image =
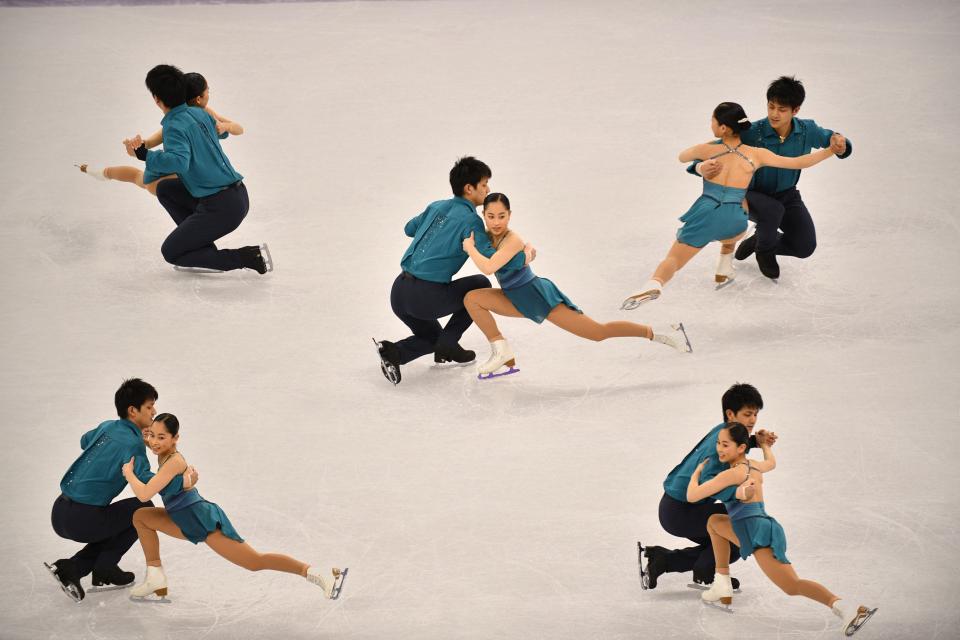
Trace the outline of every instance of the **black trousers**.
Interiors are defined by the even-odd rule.
[[[748,191],[746,195],[749,206],[749,216],[756,224],[757,252],[774,252],[778,255],[806,258],[813,254],[816,248],[816,230],[809,212],[803,202],[799,191],[795,187],[770,195],[755,191]]]
[[[699,573],[712,576],[715,571],[715,561],[711,543],[706,527],[708,518],[715,513],[726,514],[726,510],[722,503],[714,502],[692,504],[676,500],[665,493],[659,503],[659,518],[662,528],[672,535],[691,540],[697,546],[667,551],[667,572],[684,572],[695,570]],[[739,548],[731,544],[730,564],[739,559]]]
[[[244,219],[249,209],[249,200],[245,185],[238,183],[210,196],[195,199],[187,190],[179,179],[169,179],[158,182],[157,197],[178,227],[167,237],[161,247],[161,253],[168,263],[185,267],[199,267],[227,271],[241,268],[240,253],[235,249],[218,249],[214,242],[236,229]]]
[[[400,353],[400,363],[404,364],[436,350],[438,346],[453,347],[473,322],[464,306],[463,298],[471,290],[491,287],[489,279],[483,275],[474,275],[458,279],[448,283],[438,283],[418,279],[404,271],[394,281],[391,292],[391,305],[395,315],[411,329],[413,335],[397,342]],[[442,329],[437,319],[448,315],[452,316]]]
[[[106,506],[87,505],[75,502],[62,495],[54,501],[51,517],[53,529],[60,537],[87,544],[70,559],[74,561],[80,577],[87,575],[94,569],[106,568],[118,565],[120,560],[139,537],[132,523],[133,514],[139,508],[153,506],[152,502],[142,502],[135,498],[124,499]]]

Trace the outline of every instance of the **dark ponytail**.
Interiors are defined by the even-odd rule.
[[[749,431],[747,429],[744,425],[738,422],[728,422],[725,426],[731,438],[735,445],[745,445],[744,454],[748,453],[751,448]]]
[[[175,415],[168,413],[162,413],[155,416],[154,422],[159,422],[163,423],[168,432],[172,436],[177,436],[179,429],[179,422]]]
[[[713,112],[713,116],[720,125],[726,125],[733,133],[737,134],[750,129],[751,124],[743,109],[739,104],[730,102],[723,102],[718,105]]]

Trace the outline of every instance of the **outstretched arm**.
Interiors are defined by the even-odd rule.
[[[771,471],[776,468],[776,459],[772,451],[768,442],[762,440],[762,443],[758,437],[758,443],[763,453],[764,459],[763,461],[756,461],[752,462],[753,467],[764,473]]]
[[[162,129],[160,129],[142,141],[148,150],[163,144]]]
[[[741,484],[746,477],[746,469],[739,466],[735,468],[725,470],[706,483],[700,484],[700,474],[708,460],[703,460],[692,475],[687,490],[687,501],[691,503],[707,498],[730,486]]]
[[[482,273],[486,275],[492,274],[512,260],[519,253],[523,253],[524,247],[522,239],[514,233],[510,234],[492,256],[488,258],[482,255],[475,245],[474,230],[463,242],[463,249]]]
[[[143,502],[148,501],[167,485],[175,476],[183,473],[186,469],[186,463],[181,456],[165,465],[146,483],[142,482],[134,471],[134,464],[135,456],[122,466],[122,472],[137,498]]]
[[[756,148],[756,156],[759,161],[760,166],[768,166],[786,169],[805,169],[813,166],[834,155],[834,151],[830,148],[824,149],[797,157],[791,158],[777,155],[766,149],[762,148]]]

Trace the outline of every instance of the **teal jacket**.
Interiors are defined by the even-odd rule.
[[[462,243],[473,231],[476,249],[487,258],[491,257],[496,251],[492,246],[486,233],[482,219],[477,214],[475,205],[461,196],[431,203],[426,210],[406,223],[404,228],[405,234],[413,239],[400,261],[402,269],[420,279],[434,282],[449,283],[468,258],[462,247]],[[520,251],[506,266],[517,269],[523,266],[526,256]]]
[[[155,475],[151,472],[140,428],[127,419],[105,421],[83,435],[80,442],[83,452],[63,476],[60,486],[62,494],[75,502],[97,506],[106,506],[128,485],[121,470],[123,464],[134,458],[134,471],[137,477],[145,483]]]
[[[219,139],[228,135],[217,136],[215,119],[202,109],[183,104],[171,109],[161,120],[163,132],[163,151],[152,150],[147,152],[146,167],[143,179],[144,183],[151,183],[166,175],[176,174],[190,194],[197,199],[214,194],[243,179],[242,175],[235,171],[219,143]]]
[[[717,435],[725,427],[725,423],[721,423],[709,432],[668,475],[663,484],[665,492],[674,499],[684,503],[688,502],[686,496],[690,479],[697,466],[705,459],[709,460],[701,472],[700,479],[700,485],[713,478],[729,466],[719,461],[716,452]],[[698,501],[703,502],[716,500],[727,501],[734,499],[736,487],[730,486],[708,498]]]
[[[797,157],[810,153],[812,149],[828,148],[834,131],[820,127],[814,120],[804,120],[793,117],[791,134],[781,143],[779,136],[770,124],[769,119],[765,118],[752,123],[749,130],[741,134],[741,142],[749,146],[765,148],[778,155],[786,157]],[[772,195],[796,186],[801,174],[800,170],[763,167],[754,174],[749,189]],[[853,149],[853,143],[847,138],[845,154],[837,157],[843,159],[849,157]],[[688,167],[688,171],[696,176],[696,162]]]

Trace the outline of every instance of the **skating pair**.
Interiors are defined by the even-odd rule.
[[[168,589],[167,577],[162,567],[147,566],[145,580],[131,589],[131,600],[146,602],[168,603],[167,597]],[[305,577],[307,581],[320,587],[327,599],[335,600],[339,598],[345,578],[348,572],[348,568],[343,569],[333,568],[328,576],[321,570],[310,566]]]
[[[641,292],[627,298],[622,303],[621,310],[633,310],[645,303],[658,299],[662,294],[664,285],[656,279],[650,279],[643,286]],[[735,279],[735,272],[732,252],[719,255],[715,276],[715,290],[719,290],[733,283]]]

